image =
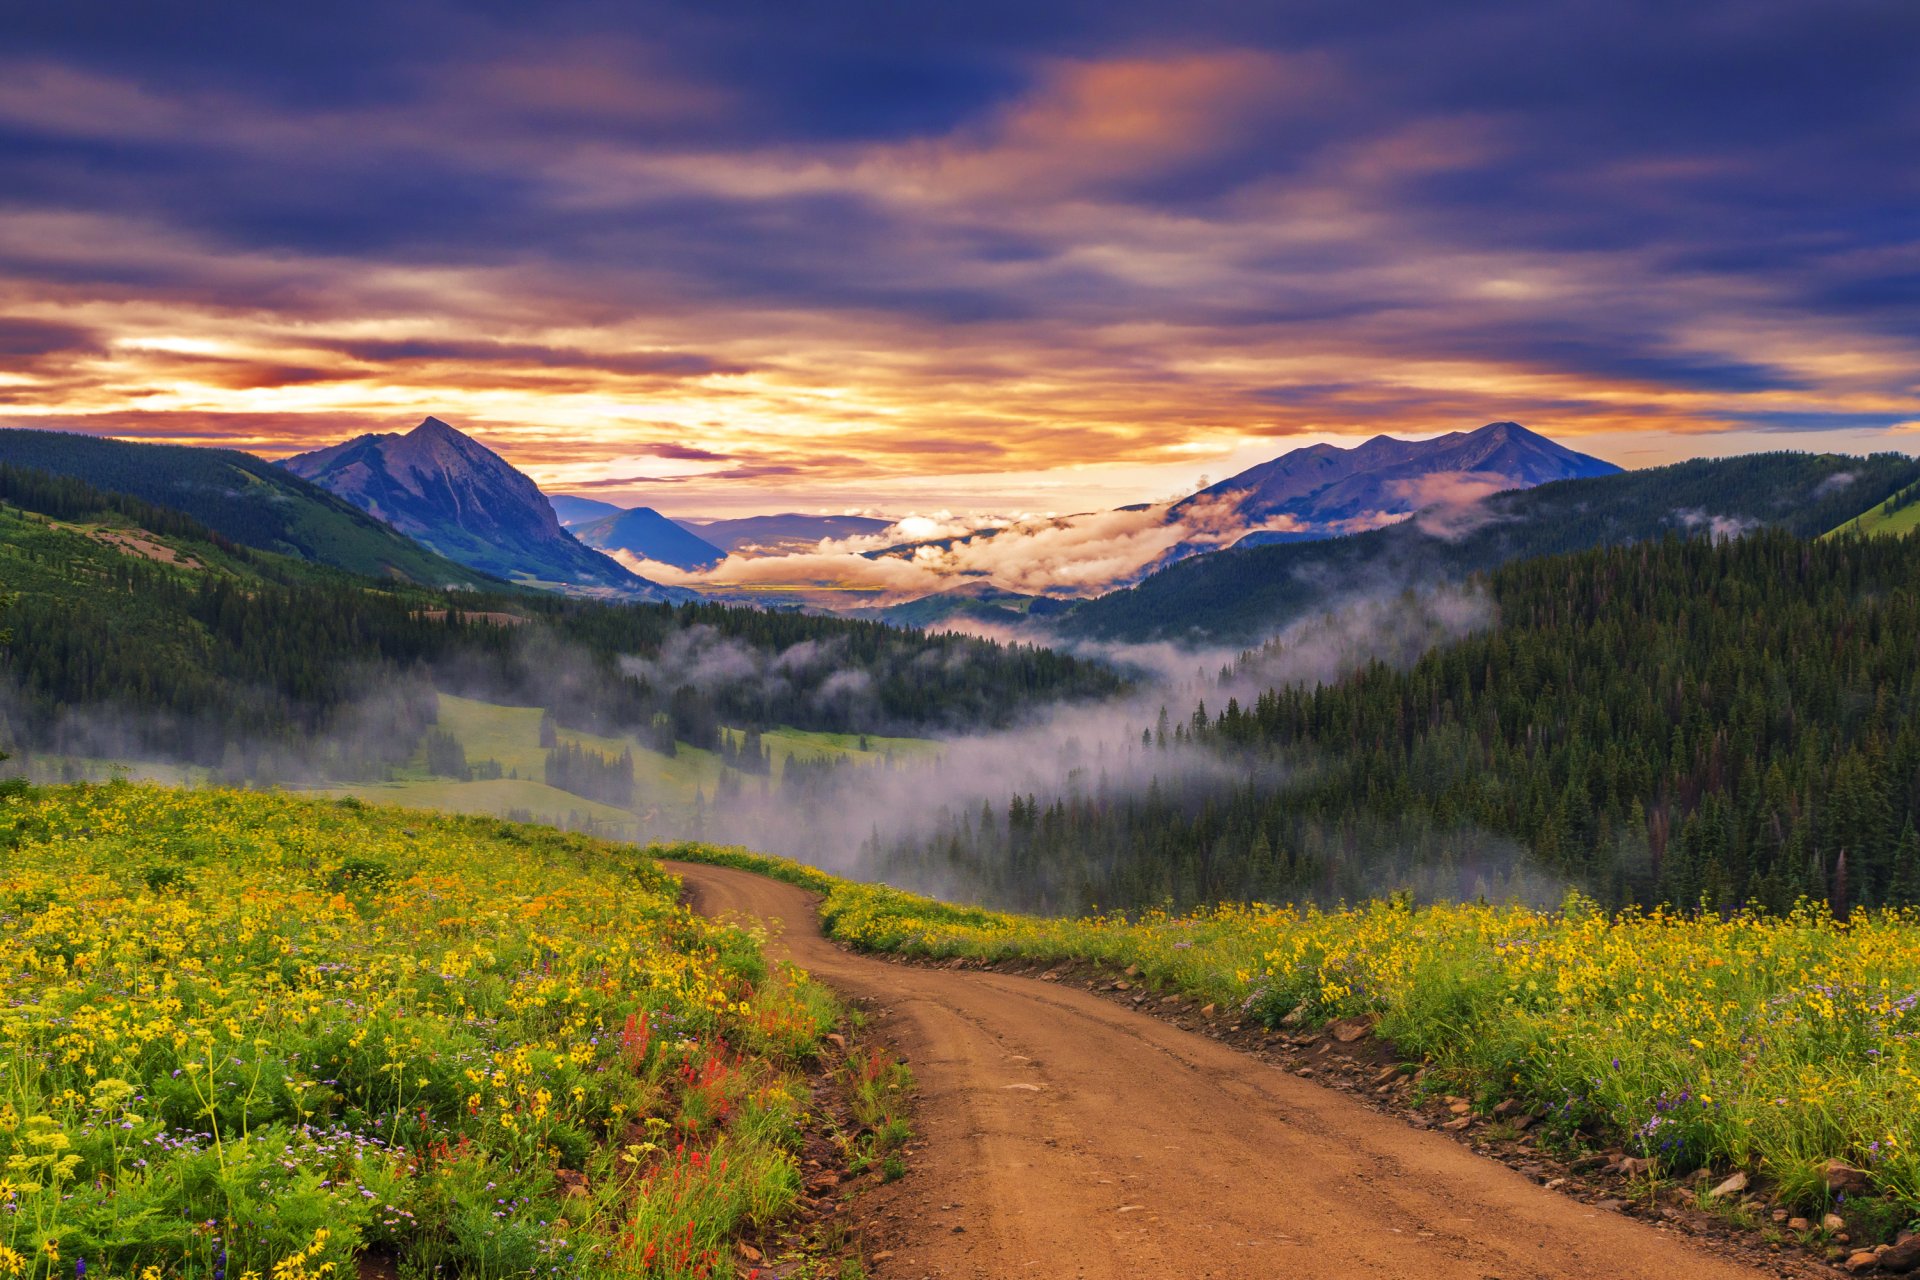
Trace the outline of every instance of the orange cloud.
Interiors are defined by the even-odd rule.
[[[1513,156],[1513,125],[1462,113],[1335,130],[1369,90],[1329,56],[1224,49],[1033,62],[1027,90],[941,133],[900,140],[711,141],[697,126],[738,111],[741,93],[703,83],[659,54],[558,42],[435,70],[406,110],[351,108],[300,114],[38,62],[0,64],[0,120],[59,139],[180,139],[254,161],[283,152],[329,163],[364,150],[401,172],[431,156],[510,175],[553,229],[529,245],[507,236],[467,252],[431,218],[408,237],[299,252],[124,201],[101,213],[15,202],[0,212],[0,420],[247,446],[273,456],[435,414],[481,435],[552,490],[589,486],[634,503],[669,497],[683,513],[912,505],[1070,511],[1164,497],[1314,438],[1429,432],[1508,417],[1556,434],[1663,440],[1643,462],[1678,455],[1763,414],[1832,413],[1915,420],[1909,344],[1630,244],[1560,255],[1489,240],[1463,245],[1413,214],[1409,191]],[[982,541],[934,572],[1058,584],[1047,549],[1085,539],[1092,577],[1114,582],[1163,552],[1160,530],[1076,526]],[[1205,176],[1251,147],[1286,159],[1264,176],[1210,188]],[[69,333],[47,351],[6,352],[6,325],[22,335]],[[550,142],[561,123],[587,129],[567,147]]]

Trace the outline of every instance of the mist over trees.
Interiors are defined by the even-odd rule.
[[[575,744],[559,744],[547,751],[544,780],[549,785],[582,797],[620,808],[629,808],[634,804],[635,788],[634,758],[630,749],[624,749],[616,757]]]
[[[367,578],[232,544],[185,515],[30,469],[0,468],[4,549],[0,626],[13,634],[0,654],[8,731],[16,743],[38,750],[169,760],[249,772],[234,756],[324,754],[330,734],[354,736],[327,766],[355,778],[371,763],[411,756],[431,722],[435,687],[518,705],[543,706],[566,726],[718,748],[723,725],[786,724],[808,729],[879,732],[1007,722],[1038,703],[1101,696],[1122,687],[1119,678],[1101,666],[1033,647],[892,629],[878,623],[710,605],[617,605],[540,595],[445,592]],[[141,530],[166,535],[170,545],[124,543]]]
[[[945,818],[930,835],[877,845],[869,854],[900,873],[957,878],[994,901],[1053,910],[1258,898],[1336,901],[1402,887],[1456,895],[1579,887],[1606,903],[1787,907],[1806,896],[1838,910],[1920,899],[1920,539],[1806,541],[1773,531],[1732,539],[1678,538],[1512,563],[1487,578],[1499,625],[1437,648],[1406,667],[1374,662],[1344,679],[1204,702],[1141,727],[1113,751],[1168,760],[1145,785],[1110,786],[1096,773],[1057,794],[1016,794]],[[1194,751],[1230,764],[1229,781],[1185,763]]]

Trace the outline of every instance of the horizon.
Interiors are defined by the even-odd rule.
[[[1151,6],[987,6],[966,22],[852,0],[801,15],[774,5],[725,16],[674,2],[633,9],[584,0],[471,13],[436,3],[352,4],[320,14],[206,3],[132,15],[95,2],[0,18],[0,424],[241,449],[274,459],[438,416],[491,446],[546,488],[702,520],[785,510],[1091,511],[1172,498],[1306,444],[1433,436],[1505,419],[1624,467],[1777,448],[1913,452],[1920,425],[1912,144],[1920,133],[1920,92],[1902,52],[1920,46],[1920,11],[1864,0],[1823,7],[1522,5],[1473,13],[1415,0],[1356,15],[1313,2],[1274,11],[1217,3],[1169,17]]]

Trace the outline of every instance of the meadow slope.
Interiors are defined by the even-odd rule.
[[[0,1018],[0,1275],[305,1280],[349,1274],[370,1256],[398,1276],[691,1277],[734,1275],[734,1238],[776,1223],[801,1197],[798,1145],[808,1094],[800,1074],[838,1014],[826,990],[766,960],[751,933],[702,920],[677,903],[679,884],[637,851],[543,828],[253,793],[121,785],[0,789],[0,978],[7,996]]]

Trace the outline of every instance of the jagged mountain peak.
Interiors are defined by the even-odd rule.
[[[1322,443],[1296,449],[1212,486],[1181,505],[1230,497],[1246,520],[1289,527],[1293,535],[1328,536],[1407,515],[1430,503],[1452,481],[1485,493],[1490,485],[1522,489],[1548,481],[1614,473],[1619,467],[1575,451],[1512,421],[1503,420],[1418,441],[1382,434],[1348,448]]]
[[[420,542],[461,563],[523,582],[640,594],[661,594],[661,589],[584,544],[562,528],[551,504],[533,481],[492,450],[437,417],[429,416],[408,433],[370,434],[283,461],[285,468],[334,492]]]

